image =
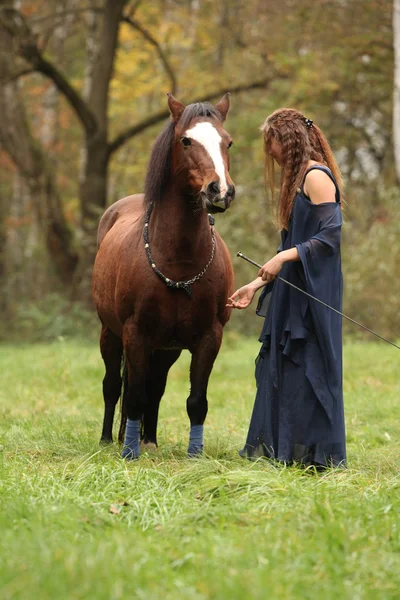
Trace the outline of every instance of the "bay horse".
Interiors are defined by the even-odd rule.
[[[224,242],[214,228],[214,218],[207,213],[225,212],[235,197],[235,189],[229,174],[229,149],[233,140],[223,127],[230,103],[228,93],[216,104],[196,103],[186,106],[169,94],[168,101],[171,118],[154,145],[149,162],[144,193],[123,198],[109,207],[100,220],[98,231],[98,246],[93,275],[93,299],[102,324],[100,347],[106,370],[103,382],[104,416],[101,442],[111,442],[115,407],[122,392],[121,361],[125,360],[126,374],[122,396],[122,412],[119,439],[124,442],[122,456],[127,459],[139,458],[140,442],[157,445],[157,426],[159,406],[166,384],[168,372],[184,349],[191,351],[190,394],[187,400],[187,410],[191,425],[188,453],[191,457],[203,451],[203,426],[208,409],[207,394],[208,380],[221,344],[223,327],[229,319],[231,311],[226,305],[227,299],[233,292],[233,271],[230,255]]]

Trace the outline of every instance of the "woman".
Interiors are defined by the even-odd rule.
[[[338,310],[342,307],[342,282],[340,244],[342,220],[340,201],[342,184],[339,170],[326,138],[318,127],[295,109],[279,109],[269,116],[262,127],[267,177],[273,192],[274,180],[274,159],[281,169],[280,193],[277,208],[277,218],[281,234],[281,245],[276,256],[264,264],[255,280],[236,291],[228,300],[228,305],[242,310],[250,305],[257,290],[265,285],[256,313],[266,317],[260,338],[262,345],[256,364],[257,392],[246,444],[240,455],[248,457],[266,456],[287,463],[300,463],[321,468],[328,466],[344,466],[346,457],[342,383],[342,346],[341,319],[339,315],[278,279],[278,275]]]

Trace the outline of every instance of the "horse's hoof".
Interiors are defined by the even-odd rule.
[[[141,454],[134,451],[128,447],[125,447],[122,452],[121,454],[122,458],[128,461],[135,460],[139,459],[140,455]]]
[[[101,446],[105,446],[109,445],[113,443],[113,439],[111,438],[101,438],[99,444]]]
[[[189,445],[188,452],[188,457],[191,458],[201,457],[203,453],[203,445],[197,446],[199,445]]]
[[[147,442],[141,441],[141,450],[145,452],[152,451],[150,452],[157,450],[157,444],[156,444],[152,442]]]

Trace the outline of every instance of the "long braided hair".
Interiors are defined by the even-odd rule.
[[[336,179],[339,189],[342,195],[343,182],[340,171],[328,142],[321,130],[301,113],[294,109],[283,108],[277,110],[268,116],[261,128],[264,138],[265,176],[266,189],[268,181],[272,199],[274,195],[274,160],[270,152],[272,139],[276,140],[281,146],[281,168],[280,191],[279,199],[277,203],[276,220],[279,229],[288,229],[295,196],[297,188],[301,185],[309,160],[313,160],[328,167]]]

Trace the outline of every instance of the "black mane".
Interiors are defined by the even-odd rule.
[[[152,150],[145,181],[145,203],[156,202],[161,198],[163,189],[169,182],[171,167],[171,163],[172,145],[174,138],[175,123],[171,119],[167,124],[156,140]],[[197,117],[213,117],[222,122],[222,117],[219,111],[211,104],[199,102],[186,106],[179,122],[179,126],[186,129],[192,120]]]

